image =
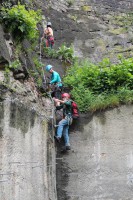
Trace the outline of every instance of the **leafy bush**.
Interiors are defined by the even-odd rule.
[[[83,83],[79,83],[79,85],[72,90],[71,93],[74,98],[79,106],[80,111],[84,111],[88,110],[89,106],[90,108],[91,102],[93,102],[95,97],[94,96],[87,88],[83,88],[85,87],[81,84]]]
[[[101,109],[104,109],[108,107],[113,107],[119,105],[119,103],[129,103],[133,102],[133,60],[132,58],[126,59],[121,58],[121,59],[118,64],[111,64],[109,60],[105,58],[102,62],[97,65],[90,63],[86,61],[79,63],[80,62],[75,62],[74,66],[70,67],[67,71],[67,73],[65,77],[64,76],[64,81],[65,85],[73,88],[71,92],[73,97],[77,102],[81,111],[91,110],[93,111]]]
[[[10,63],[9,68],[12,69],[19,69],[21,67],[21,63],[20,63],[19,59],[18,59],[14,60],[14,61]]]
[[[58,52],[57,50],[59,58],[64,61],[67,62],[71,63],[72,62],[74,61],[74,51],[72,46],[68,47],[64,44],[63,43],[61,47],[59,47],[59,48]]]
[[[48,47],[44,48],[44,51],[45,57],[52,58],[58,58],[58,53],[55,49],[47,48]]]
[[[74,51],[72,45],[69,47],[68,47],[64,44],[62,44],[61,47],[60,46],[57,50],[49,48],[44,48],[44,53],[46,57],[53,58],[58,58],[62,61],[66,63],[70,63],[70,64],[74,63],[74,62],[76,58],[74,55]]]
[[[31,39],[35,38],[37,35],[37,23],[41,20],[40,13],[39,11],[30,10],[26,10],[25,5],[21,5],[20,2],[18,5],[14,5],[14,6],[10,8],[6,8],[2,7],[0,16],[1,22],[3,22],[6,28],[10,30],[12,32],[13,36],[17,38],[22,39],[26,38]]]

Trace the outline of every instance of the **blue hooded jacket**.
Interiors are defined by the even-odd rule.
[[[58,88],[60,86],[62,86],[61,79],[60,75],[55,71],[54,70],[51,76],[51,79],[50,84],[58,83],[57,84]]]

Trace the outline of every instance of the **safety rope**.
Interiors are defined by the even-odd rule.
[[[44,69],[43,69],[42,56],[42,39],[40,40],[39,51],[39,59],[40,63],[42,66],[43,77],[45,78]]]
[[[43,88],[46,88],[47,86],[47,79],[44,72],[42,60],[42,39],[40,40],[39,49],[39,57],[40,65],[42,66],[43,80]]]
[[[40,43],[39,47],[40,45],[39,51],[39,55],[40,53],[39,58],[41,64],[42,54],[41,56],[42,52],[42,47],[41,49],[42,43],[42,39],[41,39]]]
[[[52,108],[50,109],[51,111],[51,117],[47,117],[47,115],[43,113],[43,114],[40,113],[36,111],[39,116],[44,117],[47,121],[47,122],[51,124],[52,128],[51,131],[47,131],[49,132],[49,136],[52,142],[54,142],[52,136],[51,138],[51,133],[53,133],[53,129],[55,121],[54,113],[55,113],[54,103],[53,99],[51,95],[51,92],[48,92],[47,94],[50,99],[52,103]],[[39,57],[40,65],[42,66],[43,80],[43,86],[46,87],[47,87],[47,79],[44,72],[42,60],[42,39],[40,40],[39,49]],[[44,113],[48,113],[45,111],[47,110],[43,108],[43,110],[46,112]],[[26,64],[25,62],[26,66],[27,66],[27,62]],[[51,118],[51,123],[50,121]],[[24,61],[26,62],[26,60]],[[53,137],[53,134],[52,135]]]

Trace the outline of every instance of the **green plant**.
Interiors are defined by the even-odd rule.
[[[118,90],[118,95],[121,103],[132,103],[133,101],[133,90],[130,90],[125,87],[121,88]]]
[[[95,101],[94,100],[94,96],[87,88],[83,88],[85,87],[81,84],[83,83],[79,83],[77,87],[73,88],[73,90],[71,92],[72,95],[76,101],[79,107],[80,111],[84,112],[84,111],[88,110],[91,104],[91,102]]]
[[[4,81],[5,85],[7,83],[9,83],[9,77],[10,71],[9,66],[7,66],[5,67],[4,76],[5,77]]]
[[[87,5],[85,5],[81,7],[82,10],[86,12],[88,12],[92,11],[92,7]]]
[[[67,0],[68,6],[70,7],[74,4],[75,0]]]
[[[129,13],[123,13],[112,17],[112,23],[116,25],[118,25],[122,27],[125,27],[127,31],[133,24],[133,13],[131,12]]]
[[[60,48],[59,46],[58,54],[59,58],[65,62],[67,62],[72,63],[74,60],[74,50],[72,45],[69,47],[68,47],[64,44],[62,44]]]
[[[104,94],[95,95],[95,97],[94,101],[92,101],[90,106],[89,109],[91,112],[94,112],[98,110],[105,110],[107,108],[112,108],[118,106],[120,104],[118,95],[116,94],[110,94],[102,93]]]
[[[52,58],[58,58],[63,62],[73,64],[76,59],[76,57],[74,55],[74,50],[72,45],[69,47],[68,47],[64,44],[62,44],[61,47],[60,46],[57,50],[49,48],[44,48],[44,53],[45,57]]]
[[[15,60],[9,64],[9,69],[19,69],[21,67],[21,63],[20,63],[19,59],[17,59]]]
[[[29,74],[34,77],[35,82],[39,88],[40,86],[41,88],[43,79],[44,73],[44,71],[43,66],[44,66],[42,62],[40,62],[36,56],[35,58],[34,56],[33,61],[35,65],[35,68],[33,70],[29,71]]]
[[[9,79],[10,71],[15,69],[19,69],[21,67],[21,63],[20,63],[19,59],[15,59],[15,60],[10,63],[10,64],[5,67],[4,75],[5,77],[5,82],[8,83],[9,81]]]
[[[18,5],[14,5],[13,7],[9,8],[2,7],[0,17],[1,22],[4,23],[5,27],[12,32],[13,35],[16,39],[16,37],[22,40],[22,39],[26,38],[30,39],[34,39],[37,35],[38,31],[37,30],[37,24],[41,19],[40,15],[40,11],[28,10],[26,10],[25,5],[21,5],[19,2]]]
[[[108,60],[110,59],[105,59],[97,65],[93,64],[86,60],[87,61],[79,62],[75,62],[73,66],[72,66],[68,69],[65,78],[64,76],[64,81],[65,85],[72,88],[71,92],[73,97],[77,102],[81,111],[91,110],[92,111],[101,110],[110,107],[118,106],[121,103],[132,103],[133,101],[133,58],[124,59],[121,56],[118,64],[110,64],[112,63]]]
[[[42,87],[43,79],[43,78],[37,70],[29,70],[29,73],[30,77],[33,77],[36,85],[38,88]]]
[[[70,15],[70,19],[71,19],[76,22],[77,22],[78,17],[75,13],[75,15]]]
[[[57,51],[54,49],[49,48],[45,47],[44,50],[44,55],[49,58],[58,58],[58,51]]]

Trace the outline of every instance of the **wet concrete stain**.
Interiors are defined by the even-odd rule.
[[[58,144],[57,149],[58,149],[57,152],[57,165],[56,172],[57,180],[56,178],[57,182],[57,186],[56,184],[57,190],[57,199],[60,200],[69,200],[69,197],[65,189],[68,184],[69,178],[69,168],[67,163],[65,162],[63,157],[68,154],[66,153],[61,153],[61,148]]]
[[[28,108],[23,105],[19,104],[21,105],[16,105],[16,103],[11,103],[10,108],[10,126],[14,128],[21,129],[22,133],[24,133],[24,134],[29,131],[28,130],[29,126],[33,127],[34,126],[35,118],[36,115],[34,111],[30,111]]]

